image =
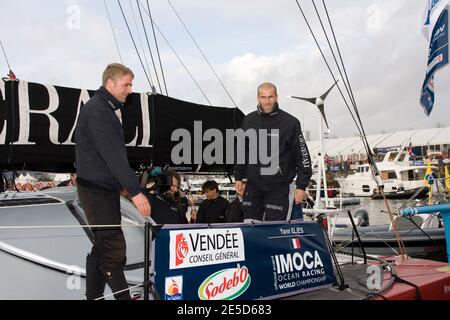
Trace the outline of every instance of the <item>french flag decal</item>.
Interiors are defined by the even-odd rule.
[[[293,249],[300,249],[301,247],[300,238],[292,238],[291,241],[291,245]]]

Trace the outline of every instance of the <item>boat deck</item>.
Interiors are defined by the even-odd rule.
[[[367,299],[382,300],[450,300],[450,265],[445,263],[419,259],[409,258],[404,259],[396,256],[383,259],[391,263],[392,269],[384,272],[384,279],[380,290],[372,291],[367,288],[367,282],[369,274],[367,272],[367,265],[361,264],[345,264],[341,266],[347,288],[341,292],[336,286],[329,288],[300,294],[284,298],[287,300],[363,300]],[[379,263],[371,261],[369,265],[380,265]]]

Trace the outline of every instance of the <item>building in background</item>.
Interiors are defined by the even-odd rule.
[[[389,151],[399,150],[401,148],[407,148],[418,159],[426,157],[434,158],[436,157],[445,159],[449,159],[450,139],[450,127],[444,127],[442,128],[420,129],[373,135],[368,135],[367,140],[373,151],[381,160],[383,155]],[[329,158],[333,160],[334,164],[341,164],[345,162],[356,163],[366,162],[367,158],[366,153],[360,137],[349,137],[345,138],[324,139],[326,153]],[[319,140],[307,141],[308,147],[312,156],[316,155],[319,148]]]

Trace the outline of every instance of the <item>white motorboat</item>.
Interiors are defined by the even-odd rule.
[[[409,197],[421,188],[424,195],[429,190],[423,183],[426,173],[427,165],[414,165],[410,163],[407,150],[398,152],[394,151],[390,151],[384,156],[383,161],[376,163],[380,171],[384,186],[384,191],[392,197]],[[372,196],[377,194],[378,189],[373,177],[369,164],[365,164],[359,166],[354,173],[344,178],[336,178],[343,191],[352,193],[356,196]],[[432,170],[436,171],[438,168],[431,166]]]

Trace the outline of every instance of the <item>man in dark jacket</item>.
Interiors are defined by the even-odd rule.
[[[129,193],[133,202],[143,217],[147,217],[150,213],[150,205],[145,195],[141,193],[137,177],[128,162],[124,136],[121,123],[116,113],[119,109],[123,108],[127,96],[132,92],[131,87],[134,76],[131,70],[120,64],[109,64],[103,74],[103,85],[81,110],[79,115],[75,133],[78,194],[81,204],[90,225],[112,225],[118,227],[91,227],[95,237],[91,253],[87,255],[86,266],[86,299],[102,298],[106,282],[110,286],[116,299],[131,299],[124,273],[124,268],[126,264],[126,245],[124,236],[120,226],[121,222],[120,201],[120,192],[123,188]]]
[[[229,202],[219,194],[219,190],[217,182],[213,180],[205,182],[202,186],[202,190],[205,195],[206,199],[201,202],[198,211],[196,219],[196,223],[224,223],[226,220],[226,214],[229,204]]]
[[[296,177],[296,188],[294,192],[295,203],[299,204],[303,200],[308,183],[312,174],[312,167],[309,152],[304,138],[301,131],[300,122],[291,115],[279,108],[277,90],[274,84],[265,82],[258,87],[257,96],[258,103],[257,110],[247,115],[242,122],[242,129],[246,131],[252,129],[257,131],[257,139],[260,139],[261,132],[267,131],[268,136],[278,138],[279,153],[270,157],[277,157],[278,169],[275,174],[267,174],[264,170],[268,166],[263,164],[259,158],[256,164],[249,163],[249,147],[247,143],[245,150],[238,150],[237,152],[245,152],[248,162],[244,164],[237,163],[234,170],[236,190],[239,194],[242,187],[242,179],[247,178],[248,182],[245,191],[243,203],[244,219],[250,219],[270,221],[277,221],[286,220],[289,204],[289,185]],[[252,145],[260,145],[260,141]]]

